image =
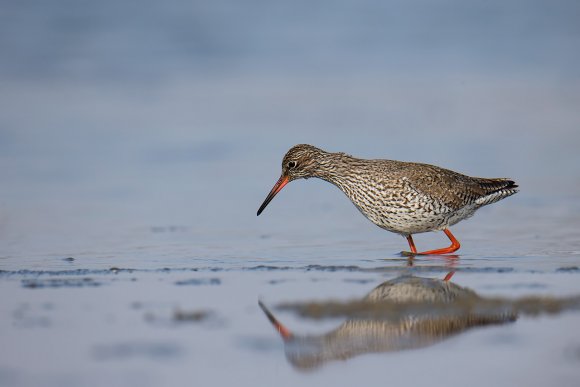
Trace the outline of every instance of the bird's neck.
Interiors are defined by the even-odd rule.
[[[317,159],[317,167],[314,172],[313,176],[329,182],[337,186],[342,190],[347,183],[349,175],[352,175],[352,165],[356,159],[343,153],[327,153]]]

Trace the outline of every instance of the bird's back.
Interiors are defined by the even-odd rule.
[[[409,163],[403,163],[406,167],[401,169],[399,177],[406,178],[411,186],[422,194],[441,202],[452,209],[457,210],[463,207],[473,205],[479,207],[496,202],[517,192],[517,186],[514,181],[506,178],[486,178],[472,177],[429,164]]]

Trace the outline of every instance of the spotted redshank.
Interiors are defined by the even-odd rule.
[[[403,254],[420,255],[436,255],[452,253],[460,249],[460,244],[450,231],[449,227],[472,216],[478,208],[498,201],[518,192],[516,182],[505,178],[483,178],[471,177],[433,165],[417,163],[375,159],[371,160],[355,158],[344,153],[329,153],[306,143],[291,147],[282,160],[282,174],[258,210],[258,216],[274,197],[288,183],[296,179],[316,177],[332,183],[345,193],[360,212],[372,222],[383,229],[405,236],[412,252]],[[451,246],[418,253],[411,235],[430,231],[443,231],[451,241]]]

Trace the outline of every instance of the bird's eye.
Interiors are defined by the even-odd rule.
[[[287,165],[288,165],[288,168],[295,168],[297,164],[295,161],[289,161]]]

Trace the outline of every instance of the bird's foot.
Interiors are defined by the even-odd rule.
[[[406,238],[412,251],[411,253],[404,251],[400,253],[404,256],[427,255],[444,255],[452,253],[456,251],[460,248],[460,244],[450,231],[447,228],[443,230],[448,237],[452,243],[449,247],[439,249],[420,252],[417,252],[412,236],[413,235],[408,235]]]

